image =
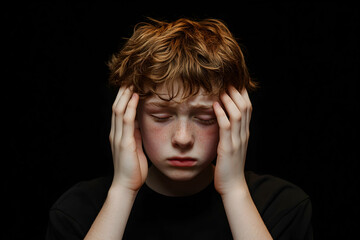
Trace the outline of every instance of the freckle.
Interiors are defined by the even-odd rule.
[[[216,139],[213,139],[217,141],[218,135],[219,137],[218,130],[219,129],[215,128],[213,129],[212,129],[200,131],[197,132],[198,140],[201,142],[205,142],[210,141],[208,140],[214,138]]]
[[[165,128],[159,127],[154,127],[150,130],[154,133],[155,133],[155,138],[162,140],[160,141],[165,141],[167,137],[167,133],[166,135],[167,131],[165,130],[163,129]]]

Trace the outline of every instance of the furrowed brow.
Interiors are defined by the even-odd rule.
[[[162,102],[148,102],[147,105],[149,105],[162,108],[172,108],[176,107],[177,104],[176,103]],[[213,109],[212,104],[204,104],[198,103],[200,104],[189,104],[189,106],[191,109],[200,110],[211,110]]]
[[[213,109],[212,105],[206,104],[197,104],[191,105],[190,103],[190,108],[194,109],[205,110],[209,110]]]
[[[148,105],[157,107],[164,108],[175,107],[175,104],[162,102],[149,102],[145,104]]]

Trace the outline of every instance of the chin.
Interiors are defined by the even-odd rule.
[[[184,169],[174,169],[163,172],[163,174],[173,181],[177,181],[182,182],[190,181],[200,174],[196,171],[192,169],[188,169],[182,168]]]

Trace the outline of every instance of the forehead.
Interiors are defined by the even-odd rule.
[[[176,107],[183,108],[185,107],[196,108],[211,109],[212,107],[213,102],[217,100],[218,99],[214,96],[206,96],[197,94],[196,96],[190,97],[184,101],[177,101],[177,99],[173,99],[169,101],[164,100],[156,96],[151,97],[143,101],[145,106],[168,107]]]
[[[193,96],[183,99],[183,95],[181,89],[178,93],[175,98],[174,98],[169,101],[165,100],[170,98],[170,94],[168,93],[167,89],[162,87],[157,90],[157,94],[152,96],[145,99],[144,102],[145,105],[166,106],[183,106],[196,107],[211,108],[214,101],[216,101],[219,99],[218,96],[208,94],[202,89],[201,88],[199,92]]]

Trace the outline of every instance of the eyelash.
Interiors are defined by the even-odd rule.
[[[154,121],[160,122],[164,122],[170,119],[170,117],[159,117],[152,115],[151,116],[156,120]]]
[[[217,122],[216,118],[205,120],[197,118],[198,121],[205,125],[211,125]]]
[[[217,122],[217,119],[215,118],[204,120],[205,119],[196,118],[197,121],[204,125],[211,125]],[[152,116],[155,120],[157,122],[165,122],[171,118],[170,116],[168,117],[159,117],[152,115]]]

